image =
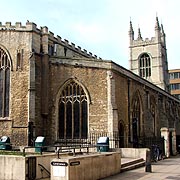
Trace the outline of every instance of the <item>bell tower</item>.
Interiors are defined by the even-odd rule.
[[[140,28],[138,28],[138,35],[137,39],[134,39],[134,32],[131,20],[130,22],[129,37],[129,54],[130,70],[134,73],[149,81],[154,84],[168,92],[169,92],[169,85],[168,64],[167,57],[166,40],[166,36],[164,32],[163,25],[160,26],[159,23],[158,17],[156,17],[155,26],[155,36],[150,39],[147,38],[145,39],[142,38]]]

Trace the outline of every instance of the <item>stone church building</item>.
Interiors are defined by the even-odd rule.
[[[171,134],[173,142],[176,134],[180,134],[180,101],[168,93],[167,57],[166,52],[165,34],[157,19],[155,30],[155,36],[150,40],[143,41],[139,29],[138,39],[134,41],[134,33],[131,22],[129,31],[130,43],[130,57],[131,71],[126,69],[112,61],[103,60],[95,55],[66,40],[62,40],[60,36],[55,37],[53,33],[46,27],[37,28],[36,24],[29,22],[24,26],[19,22],[12,26],[10,22],[0,25],[0,136],[6,135],[9,136],[13,145],[20,146],[32,145],[32,143],[37,136],[45,136],[47,144],[53,144],[56,140],[75,139],[88,139],[89,135],[93,133],[109,133],[112,139],[114,134],[118,134],[121,138],[118,147],[133,147],[132,143],[136,138],[145,137],[159,137],[165,132]]]

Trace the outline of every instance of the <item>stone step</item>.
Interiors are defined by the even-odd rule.
[[[144,166],[145,166],[145,162],[143,158],[139,158],[139,159],[132,160],[127,162],[125,162],[122,164],[121,165],[121,172],[127,171],[130,170]]]

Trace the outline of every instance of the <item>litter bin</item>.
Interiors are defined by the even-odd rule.
[[[109,150],[109,137],[99,137],[98,141],[97,142],[97,151],[100,152],[108,152]]]
[[[44,145],[45,139],[46,138],[42,136],[38,136],[35,141],[35,152],[42,152],[42,149]]]
[[[2,136],[0,139],[0,149],[3,150],[10,150],[11,149],[10,138],[7,136]]]

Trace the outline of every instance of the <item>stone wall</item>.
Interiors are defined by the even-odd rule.
[[[31,33],[27,32],[18,32],[11,30],[1,30],[0,33],[0,46],[9,54],[11,61],[10,86],[10,110],[9,117],[4,118],[0,120],[0,136],[6,135],[11,137],[12,143],[16,143],[18,145],[26,144],[27,142],[27,129],[28,123],[27,125],[28,117],[28,90],[29,66],[30,46],[29,42],[31,41]],[[21,63],[20,67],[17,67],[17,53],[20,52],[21,59]]]
[[[55,130],[57,130],[56,123],[57,125],[57,117],[58,117],[57,113],[57,108],[58,104],[56,104],[58,100],[59,99],[58,94],[60,95],[60,90],[64,84],[64,83],[70,79],[74,79],[87,90],[88,94],[87,94],[89,101],[89,116],[88,118],[89,132],[107,132],[107,112],[108,114],[107,107],[107,90],[106,71],[105,69],[97,68],[88,68],[83,66],[81,67],[74,67],[73,65],[69,65],[59,64],[60,65],[51,64],[50,67],[50,75],[49,80],[50,84],[49,93],[49,120],[47,124],[49,128],[49,136],[51,136],[52,140],[56,140]]]

